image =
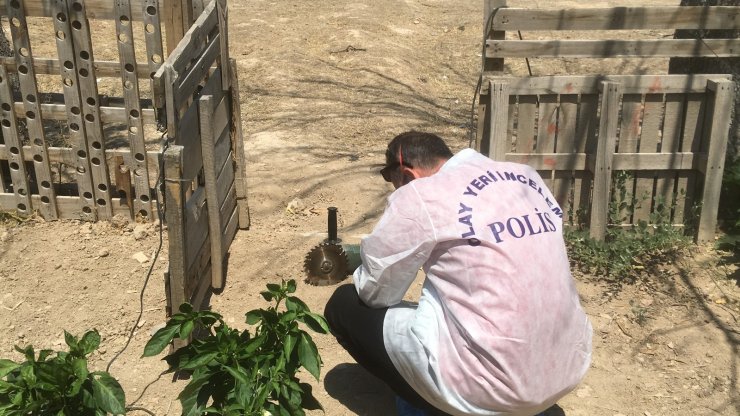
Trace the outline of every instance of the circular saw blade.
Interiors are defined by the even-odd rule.
[[[320,286],[335,284],[340,282],[346,278],[349,267],[347,255],[340,244],[322,243],[312,249],[306,257],[304,263],[304,267],[307,277],[305,281],[310,284]]]

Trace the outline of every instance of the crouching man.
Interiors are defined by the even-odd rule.
[[[383,215],[371,234],[361,241],[361,266],[353,273],[354,284],[339,287],[326,305],[325,314],[334,335],[360,365],[389,385],[399,397],[402,407],[419,409],[417,414],[440,415],[536,415],[553,405],[581,381],[590,365],[592,327],[580,304],[570,269],[563,237],[562,211],[536,171],[526,165],[494,161],[468,148],[454,155],[442,139],[433,134],[411,131],[395,137],[388,145],[382,176],[395,187]],[[421,267],[426,275],[418,305],[401,301]]]

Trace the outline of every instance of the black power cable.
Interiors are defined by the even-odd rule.
[[[160,139],[162,146],[159,163],[159,171],[154,196],[155,201],[157,208],[159,223],[159,241],[158,246],[144,280],[143,286],[139,295],[139,313],[137,318],[131,329],[125,344],[121,350],[113,356],[107,365],[106,372],[109,372],[112,365],[119,356],[127,349],[142,318],[144,309],[144,294],[156,262],[162,249],[163,241],[164,211],[159,196],[160,191],[164,197],[163,185],[164,177],[164,152],[168,149],[169,142],[165,139],[166,129]],[[148,409],[138,406],[127,406],[125,411],[132,411],[136,410],[141,411],[153,416],[157,416]],[[132,403],[136,403],[142,397],[143,393]],[[149,387],[149,384],[144,390]]]

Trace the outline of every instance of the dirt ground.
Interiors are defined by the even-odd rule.
[[[267,283],[293,278],[300,282],[297,295],[318,313],[336,286],[314,287],[302,283],[304,256],[325,238],[327,206],[339,209],[339,236],[346,242],[356,242],[373,228],[392,189],[377,175],[388,139],[410,128],[440,133],[456,151],[467,146],[471,104],[479,71],[483,17],[482,1],[421,0],[357,2],[338,0],[306,1],[231,0],[229,4],[231,53],[238,63],[248,168],[251,229],[238,232],[230,251],[226,289],[211,297],[211,305],[231,325],[243,329],[245,311],[267,306],[259,294]],[[676,264],[667,265],[661,273],[616,292],[591,276],[575,275],[579,291],[594,328],[593,364],[581,386],[559,402],[560,414],[576,416],[740,415],[740,343],[738,267],[709,246],[694,247]],[[112,364],[109,371],[123,384],[128,405],[143,407],[157,415],[179,415],[177,395],[186,383],[161,374],[167,366],[157,358],[140,358],[146,340],[165,320],[164,272],[167,268],[167,234],[160,252],[157,224],[54,222],[31,220],[19,226],[10,221],[0,225],[0,357],[19,359],[13,344],[59,349],[64,345],[63,329],[78,335],[95,327],[103,337],[101,349],[92,356],[92,367],[103,370],[123,348],[140,311],[139,295],[151,266],[152,272],[143,295],[143,317],[130,344]],[[313,390],[329,416],[349,415],[394,416],[393,393],[356,365],[330,336],[314,336],[325,364]],[[593,71],[665,72],[665,64],[641,62],[637,67],[607,62],[545,62],[531,61],[534,74],[577,73]],[[586,3],[574,1],[529,2],[509,1],[513,7],[578,7]],[[596,0],[587,3],[595,6],[640,5],[645,2]],[[508,71],[522,76],[526,72],[525,62],[512,62]],[[662,0],[654,0],[650,4],[678,4]]]

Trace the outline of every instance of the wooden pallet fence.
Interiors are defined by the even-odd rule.
[[[155,0],[82,1],[70,0],[13,1],[0,0],[0,10],[9,18],[14,55],[0,58],[3,80],[0,106],[2,110],[3,134],[0,144],[0,210],[13,209],[23,216],[36,212],[46,219],[64,218],[89,220],[110,219],[115,215],[150,220],[157,217],[152,201],[158,168],[159,134],[156,129],[158,111],[151,97],[151,77],[164,61],[159,1]],[[110,33],[107,45],[118,50],[118,61],[98,61],[93,46],[93,24],[101,20],[115,23],[115,31]],[[33,47],[42,28],[54,39],[55,51],[44,49],[38,54]],[[123,85],[122,97],[112,97],[99,87],[113,82]],[[144,39],[146,58],[135,56],[136,39]],[[60,80],[58,85],[40,81],[41,77]],[[47,24],[28,25],[29,16]],[[99,31],[95,36],[100,45],[107,46]],[[10,85],[13,78],[18,78],[17,86]]]
[[[663,38],[657,31],[673,31],[679,29],[710,30],[715,29],[740,30],[740,6],[665,6],[553,9],[492,8],[486,0],[486,18],[490,25],[487,31],[490,35],[485,43],[485,61],[498,62],[495,69],[484,69],[503,71],[503,62],[508,58],[591,58],[595,59],[614,58],[699,57],[737,57],[740,50],[740,39],[687,39]],[[567,31],[611,32],[613,36],[602,36],[598,39],[581,38],[575,39],[559,38],[558,34]],[[640,30],[648,38],[636,40],[620,39],[619,30]],[[544,32],[554,33],[552,39],[529,40]],[[523,40],[501,35],[506,32],[525,34]],[[495,64],[484,63],[484,68]]]
[[[693,221],[694,205],[702,203],[696,239],[703,241],[713,239],[725,151],[729,132],[732,83],[729,75],[651,75],[647,76],[560,76],[519,78],[505,77],[487,77],[482,95],[486,103],[484,140],[479,144],[479,150],[495,159],[529,164],[540,172],[564,211],[564,221],[573,224],[589,224],[592,237],[602,239],[608,225],[634,226],[644,221],[652,224],[656,215],[668,215],[672,224],[680,225]],[[613,172],[626,171],[631,179],[625,186],[628,194],[638,201],[637,208],[618,224],[609,224],[609,204],[612,199]],[[659,205],[662,201],[671,208],[666,211]]]

